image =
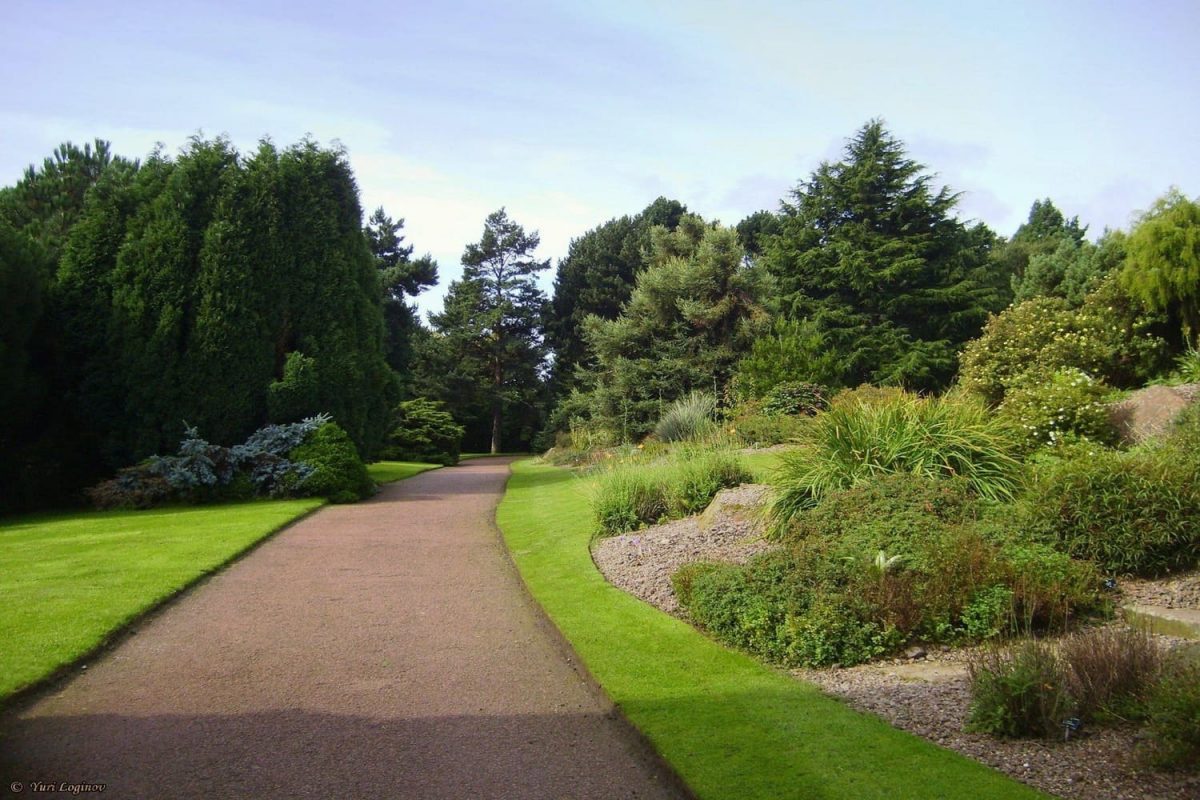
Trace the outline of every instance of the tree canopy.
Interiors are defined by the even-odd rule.
[[[740,354],[767,323],[767,314],[758,301],[758,272],[745,264],[736,230],[704,222],[698,215],[683,216],[674,232],[660,225],[652,230],[648,265],[636,278],[634,291],[616,319],[609,320],[593,314],[585,323],[586,337],[597,359],[591,378],[594,414],[625,439],[648,432],[666,404],[695,389],[722,394]]]
[[[904,147],[876,120],[865,125],[847,144],[843,161],[823,163],[782,205],[778,234],[768,237],[762,261],[778,283],[778,307],[787,318],[813,321],[840,358],[840,384],[853,385],[867,381],[929,389],[945,386],[953,375],[958,348],[978,333],[988,314],[1005,305],[1004,280],[989,271],[987,258],[996,238],[983,224],[968,226],[952,216],[958,197],[945,187],[933,190],[933,176],[906,155]]]
[[[1170,313],[1179,320],[1185,339],[1194,347],[1200,332],[1200,203],[1190,199],[1177,189],[1172,189],[1155,203],[1151,209],[1141,216],[1127,240],[1127,262],[1121,275],[1123,286],[1154,310]]]
[[[592,363],[583,331],[584,320],[592,315],[605,319],[615,319],[630,296],[636,276],[645,268],[650,245],[650,230],[657,225],[673,231],[687,208],[680,203],[660,197],[636,215],[613,219],[572,240],[566,257],[559,262],[555,278],[551,317],[548,323],[547,337],[554,354],[553,382],[556,395],[564,394],[577,384],[575,371]]]

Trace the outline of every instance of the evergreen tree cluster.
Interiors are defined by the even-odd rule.
[[[405,242],[404,222],[377,208],[364,225],[355,181],[343,152],[306,141],[281,150],[265,140],[253,153],[239,154],[225,139],[195,139],[174,159],[156,151],[140,163],[113,156],[107,144],[64,145],[0,196],[0,509],[62,502],[90,483],[174,445],[188,424],[219,445],[238,441],[260,426],[329,412],[364,457],[377,453],[399,420],[398,402],[436,411],[437,428],[462,433],[463,450],[501,452],[550,445],[557,434],[579,431],[590,443],[636,439],[652,429],[666,407],[698,391],[753,414],[776,387],[800,383],[823,391],[869,383],[937,393],[967,375],[977,383],[1020,368],[1040,309],[1053,307],[1054,331],[1085,329],[1088,346],[1104,345],[1113,385],[1140,385],[1195,342],[1199,325],[1200,205],[1173,189],[1126,232],[1106,230],[1095,242],[1047,198],[1034,201],[1027,221],[1008,239],[957,215],[958,195],[935,179],[877,119],[852,135],[840,159],[823,163],[772,211],[756,211],[731,228],[693,214],[680,202],[660,197],[638,213],[609,220],[574,239],[557,268],[551,298],[536,283],[551,262],[535,255],[541,241],[501,209],[485,219],[481,238],[463,249],[463,276],[450,284],[443,309],[423,325],[409,299],[438,281],[438,265]]]
[[[330,413],[364,455],[381,443],[400,389],[386,358],[380,271],[363,228],[356,184],[344,153],[306,141],[282,150],[265,141],[251,154],[241,155],[224,139],[195,139],[174,160],[156,151],[141,165],[109,158],[107,145],[81,150],[67,145],[0,197],[0,280],[16,313],[4,315],[2,449],[6,507],[20,507],[69,498],[86,484],[177,443],[187,423],[218,444],[233,444],[266,422],[290,422],[321,412]]]

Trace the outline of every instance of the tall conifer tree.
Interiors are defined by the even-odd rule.
[[[925,167],[907,157],[903,146],[876,120],[865,125],[847,145],[844,160],[822,165],[793,192],[792,202],[784,202],[777,234],[767,238],[763,262],[779,282],[781,310],[792,320],[812,319],[839,357],[843,384],[854,385],[866,381],[930,389],[946,386],[954,372],[957,352],[963,343],[977,334],[990,311],[998,310],[1006,302],[1005,277],[989,273],[987,257],[995,237],[982,223],[969,227],[952,216],[957,197],[944,187],[935,191]]]
[[[480,242],[468,245],[462,257],[463,278],[450,284],[442,313],[430,317],[436,331],[445,337],[445,344],[463,365],[473,370],[481,382],[489,412],[491,453],[502,451],[505,416],[514,410],[528,416],[535,411],[544,367],[543,321],[547,299],[536,283],[536,274],[550,267],[548,260],[537,260],[533,255],[540,242],[537,232],[527,233],[501,209],[487,217]]]

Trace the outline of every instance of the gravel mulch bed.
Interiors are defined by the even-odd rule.
[[[912,648],[908,653],[919,656],[846,668],[792,671],[793,676],[814,684],[857,709],[878,715],[894,726],[961,753],[1046,792],[1072,800],[1197,800],[1200,796],[1200,775],[1148,771],[1137,762],[1138,727],[1086,728],[1067,742],[1032,740],[999,740],[987,735],[964,732],[970,699],[965,650]],[[596,565],[611,583],[666,612],[682,616],[670,584],[670,575],[684,564],[702,559],[740,563],[773,547],[763,540],[751,509],[765,498],[767,487],[748,485],[720,493],[706,514],[599,541],[592,550]],[[1158,581],[1128,580],[1120,583],[1124,601],[1182,608],[1200,608],[1200,572]],[[1172,646],[1181,641],[1159,637]]]
[[[762,540],[760,527],[751,511],[763,503],[767,486],[747,484],[720,492],[705,517],[691,517],[628,534],[601,539],[593,548],[593,558],[598,568],[612,584],[668,613],[679,616],[680,612],[670,581],[671,575],[684,564],[702,560],[743,563],[754,555],[770,550],[772,545]]]
[[[1129,579],[1120,581],[1119,586],[1123,601],[1127,604],[1149,605],[1171,608],[1200,609],[1200,571],[1196,571],[1158,580],[1147,580]]]

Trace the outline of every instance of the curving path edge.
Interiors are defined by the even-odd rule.
[[[494,512],[507,480],[509,458],[488,458],[425,473],[385,487],[371,502],[328,508],[297,522],[141,626],[136,633],[51,694],[7,713],[0,722],[0,796],[9,797],[17,781],[27,796],[35,783],[104,784],[106,797],[606,798],[681,797],[676,779],[575,664],[559,636],[526,593],[494,526]]]

